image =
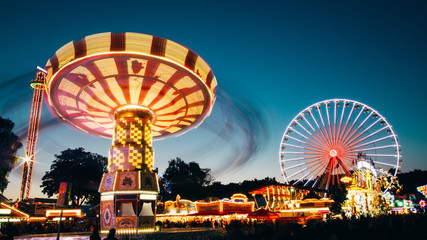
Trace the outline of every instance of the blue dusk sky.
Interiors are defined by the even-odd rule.
[[[282,182],[278,153],[282,136],[290,121],[303,109],[319,101],[335,98],[343,98],[359,101],[377,110],[393,127],[402,149],[402,172],[417,169],[427,170],[427,158],[424,152],[427,148],[427,3],[423,1],[237,1],[230,0],[206,1],[78,1],[72,1],[11,1],[0,9],[1,36],[0,41],[0,116],[13,120],[16,124],[15,131],[25,138],[31,104],[32,92],[27,83],[35,76],[36,65],[43,66],[58,49],[70,41],[79,40],[88,35],[104,32],[133,32],[149,34],[173,40],[194,50],[209,64],[215,73],[222,96],[218,97],[211,116],[199,127],[180,136],[154,142],[155,166],[163,174],[169,160],[178,157],[187,162],[196,161],[204,168],[210,168],[215,179],[224,183],[273,177]],[[49,169],[55,155],[68,148],[82,147],[89,151],[107,156],[111,140],[84,134],[54,120],[44,103],[33,180],[31,197],[42,197],[40,186],[42,177]],[[10,184],[4,194],[9,198],[18,199],[22,170],[19,163],[9,176]],[[23,148],[18,154],[23,155]]]

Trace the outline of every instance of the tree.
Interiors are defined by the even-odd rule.
[[[19,137],[12,132],[13,128],[14,128],[14,124],[11,120],[0,117],[0,192],[4,193],[3,192],[6,188],[9,182],[7,178],[10,172],[13,168],[18,159],[16,152],[22,147],[22,143],[19,141]]]
[[[74,206],[79,206],[85,203],[92,204],[97,204],[99,201],[99,196],[98,189],[103,173],[107,173],[107,158],[98,154],[87,152],[82,148],[78,148],[74,149],[69,149],[62,151],[60,155],[55,155],[55,159],[50,167],[50,171],[46,172],[42,179],[42,192],[50,197],[51,196],[58,193],[60,182],[67,182],[71,184],[71,197]]]
[[[414,194],[419,199],[424,199],[424,196],[420,193],[418,192],[417,187],[427,184],[427,172],[426,170],[414,169],[415,170],[409,172],[403,173],[397,175],[399,182],[402,186],[401,191],[397,193],[400,195],[408,195]]]
[[[348,192],[344,184],[339,184],[335,185],[332,185],[329,189],[329,194],[332,200],[334,200],[334,202],[330,207],[330,209],[333,213],[338,214],[340,213],[342,209],[342,205],[347,199],[347,194]]]
[[[172,192],[188,198],[193,198],[202,197],[201,193],[203,189],[203,187],[209,185],[213,180],[213,179],[210,173],[211,170],[206,168],[200,168],[199,164],[195,162],[186,163],[179,158],[169,160],[168,164],[169,164],[163,175],[163,176],[169,183],[171,187]]]

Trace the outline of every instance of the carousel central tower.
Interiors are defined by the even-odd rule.
[[[110,151],[108,165],[109,172],[114,172],[120,170],[139,170],[152,172],[154,163],[153,159],[152,136],[152,113],[146,109],[138,106],[124,106],[115,111],[114,115],[115,123],[115,127],[113,137],[113,142]]]

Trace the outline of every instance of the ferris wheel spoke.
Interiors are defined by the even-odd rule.
[[[298,174],[306,170],[308,168],[306,167],[294,173],[289,176],[288,175],[288,179],[289,179]]]
[[[382,119],[378,119],[368,127],[366,128],[356,136],[346,143],[344,143],[344,146],[351,146],[358,143],[358,142],[362,141],[367,138],[368,138],[373,135],[374,135],[382,130],[382,129],[387,128],[387,126],[382,128],[367,136],[358,140],[357,139],[368,131],[380,121]]]
[[[371,116],[373,112],[371,110],[371,113],[363,120],[365,121],[361,121],[363,122],[359,124],[359,125],[350,135],[342,144],[347,146],[348,142],[353,141],[359,136],[360,136],[360,134],[355,137],[352,136],[356,133],[357,133],[364,124]],[[361,112],[361,114],[364,110],[363,111],[364,107]]]
[[[355,105],[353,104],[349,114],[345,123],[344,126],[343,130],[342,130],[340,135],[339,138],[338,144],[340,144],[341,140],[344,138],[343,135],[344,134],[349,122],[349,121],[353,114]],[[345,105],[346,108],[346,104],[348,104],[348,103],[344,103]]]
[[[319,153],[313,152],[294,152],[292,151],[288,152],[284,151],[283,154],[291,154],[306,155],[317,155],[315,156],[319,155]]]
[[[311,160],[297,164],[289,167],[283,168],[283,170],[287,170],[296,168],[307,164],[310,163],[320,160],[322,159],[318,157],[316,158],[315,158]],[[310,167],[309,165],[308,168]]]
[[[352,149],[352,145],[353,147],[354,145],[359,143],[360,142],[365,140],[379,133],[388,127],[386,126],[382,128],[362,138],[357,140],[358,141],[349,142],[347,147],[350,149]]]
[[[330,139],[331,145],[335,144],[334,143],[334,136],[331,129],[331,122],[330,118],[329,109],[330,108],[329,103],[325,103],[326,107],[327,117],[328,123],[328,127]]]
[[[287,159],[283,159],[279,161],[281,162],[289,162],[302,160],[307,159],[311,159],[317,157],[315,156],[311,156],[307,157],[295,158]]]
[[[319,147],[321,146],[326,147],[323,143],[316,138],[313,134],[308,131],[305,127],[298,123],[295,123],[299,126],[304,129],[306,133],[307,133],[317,141],[311,140],[311,142],[312,142],[319,146]],[[305,119],[304,117],[303,119]]]
[[[353,128],[360,117],[363,111],[364,106],[362,109],[363,110],[359,112],[354,120],[351,124],[349,128],[347,130],[344,135],[340,140],[339,145],[342,145],[346,140],[348,135],[353,129]],[[354,109],[354,105],[353,104],[353,108],[352,110]]]
[[[315,168],[313,168],[311,172],[313,173],[311,178],[308,180],[307,181],[304,185],[305,187],[314,177],[318,176],[318,174],[322,168],[323,169],[326,166],[327,162],[323,162],[325,163],[318,164]],[[317,181],[316,179],[316,182],[315,181],[312,187],[314,187]]]
[[[396,158],[401,156],[398,154],[365,154],[365,156],[374,157],[396,157]]]
[[[323,147],[310,138],[306,137],[305,135],[294,129],[291,129],[299,135],[305,138],[311,142],[316,145],[320,148],[321,148]]]
[[[294,185],[302,180],[309,174],[310,174],[310,171],[309,171],[305,174],[295,182],[293,183]]]
[[[291,132],[292,131],[296,133],[302,137],[308,140],[310,140],[308,137],[298,131],[293,128],[291,128]]]
[[[312,188],[314,188],[316,186],[317,182],[320,178],[321,177],[317,176],[316,181],[312,184]]]
[[[361,144],[353,147],[353,149],[357,149],[364,146],[379,142],[380,141],[390,138],[394,137],[392,136],[394,135],[388,135],[390,136],[386,136],[372,141]]]
[[[383,146],[368,148],[354,150],[350,150],[347,152],[362,152],[373,151],[381,149],[391,148],[395,148],[397,146],[395,145],[385,145],[387,146]]]
[[[336,137],[336,144],[338,144],[340,138],[342,125],[344,114],[346,108],[345,106],[345,102],[343,102],[343,108],[342,106],[341,116],[339,122],[338,129]]]
[[[314,173],[304,184],[303,186],[305,187],[315,176]]]
[[[341,158],[341,161],[346,163],[349,164],[351,164],[353,159],[351,156],[345,156]],[[348,167],[349,165],[346,166]]]
[[[320,136],[317,131],[313,129],[319,137],[319,138],[322,138],[325,144],[326,143],[327,145],[328,141],[323,132],[321,126],[320,128],[319,124],[311,111],[311,109],[309,110],[311,117],[312,115],[312,118],[316,124],[317,128],[320,130],[322,137],[320,137]],[[321,110],[317,108],[319,112]]]
[[[312,187],[316,186],[319,179],[321,179],[321,176],[326,174],[326,169],[328,164],[329,164],[326,160],[318,169],[315,173],[316,174],[313,174],[317,176],[316,180],[313,184]],[[322,171],[323,169],[323,173]]]
[[[396,165],[394,164],[393,164],[377,161],[373,160],[374,164],[377,164],[387,166],[394,167],[395,169]]]
[[[325,147],[327,146],[324,143],[324,139],[322,139],[318,132],[317,132],[307,119],[308,118],[304,118],[305,123],[306,122],[319,138],[319,139],[317,138],[313,135],[312,134],[313,138],[315,138],[318,143]],[[309,112],[310,114],[308,115],[312,115],[310,109]]]
[[[287,137],[294,140],[307,145],[313,147],[313,148],[317,148],[317,149],[321,150],[323,149],[317,146],[311,145],[313,144],[308,143],[296,138],[292,137],[289,135]]]
[[[304,178],[312,172],[312,170],[308,170],[307,173],[302,176],[295,182],[292,184],[295,184],[299,182],[304,179]],[[315,166],[315,163],[310,164],[307,168],[309,169],[314,166]]]
[[[350,172],[351,166],[351,162],[348,158],[345,157],[340,159],[341,160],[341,164],[343,165],[344,174],[349,174]]]
[[[326,136],[327,142],[330,146],[331,144],[331,142],[329,137],[328,132],[326,128],[326,127],[323,117],[321,113],[321,111],[318,105],[317,106],[317,110],[321,120]],[[321,131],[322,131],[320,127],[319,129]],[[323,135],[323,132],[322,133]]]
[[[289,146],[301,149],[310,150],[314,152],[321,152],[321,150],[319,149],[314,149],[301,146],[291,144],[287,143],[283,143],[282,145]]]
[[[302,166],[306,164],[306,162],[303,162],[298,164],[288,167],[282,169],[286,171],[287,170],[288,170]]]
[[[334,142],[333,140],[334,146],[337,142],[337,104],[339,104],[338,101],[335,101],[334,108],[334,121],[333,134],[334,138],[333,136]]]

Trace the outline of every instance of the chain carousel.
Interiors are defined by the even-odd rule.
[[[48,61],[44,68],[47,72],[45,87],[48,103],[52,112],[71,126],[84,132],[112,139],[108,160],[108,173],[104,174],[99,190],[101,194],[101,232],[106,232],[114,226],[118,233],[134,234],[154,229],[157,195],[159,188],[157,178],[157,172],[154,168],[154,156],[151,139],[160,139],[181,134],[199,125],[210,113],[214,104],[217,85],[216,78],[207,63],[193,51],[175,42],[159,37],[136,33],[101,33],[88,36],[81,40],[71,42],[62,47]]]

